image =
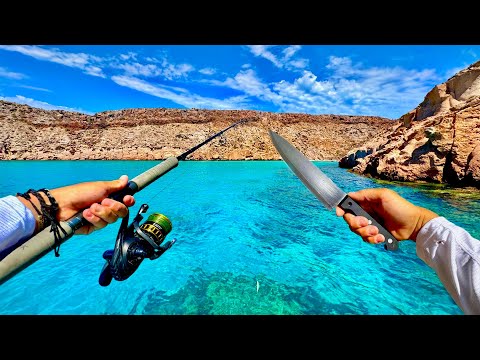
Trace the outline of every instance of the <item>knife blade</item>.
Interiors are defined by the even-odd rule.
[[[269,130],[269,134],[274,145],[281,157],[289,167],[309,190],[317,197],[328,210],[338,206],[346,212],[359,216],[363,216],[367,218],[370,224],[376,226],[385,238],[384,248],[387,250],[398,250],[398,240],[355,201],[341,189],[324,173],[307,158],[297,149],[285,139],[273,131]]]

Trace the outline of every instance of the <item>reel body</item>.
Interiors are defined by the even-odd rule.
[[[148,210],[148,204],[143,204],[130,225],[128,225],[129,215],[123,218],[116,240],[115,246],[113,250],[106,250],[102,257],[107,261],[102,270],[99,279],[100,286],[108,286],[113,278],[118,281],[123,281],[129,278],[138,268],[145,258],[152,260],[157,259],[175,243],[176,239],[167,242],[162,244],[168,234],[172,229],[172,225],[169,219],[165,215],[158,213],[154,213],[149,216],[145,222],[141,225],[139,223],[143,218],[142,214]]]

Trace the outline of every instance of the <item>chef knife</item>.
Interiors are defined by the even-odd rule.
[[[290,168],[311,192],[323,203],[326,208],[330,210],[337,206],[349,213],[367,218],[370,224],[375,226],[379,229],[379,233],[385,237],[385,242],[384,247],[388,250],[398,250],[398,240],[387,230],[381,225],[355,201],[342,190],[326,175],[298,150],[285,139],[273,131],[269,130],[270,136],[275,147],[283,159]]]

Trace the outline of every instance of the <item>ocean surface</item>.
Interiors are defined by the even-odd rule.
[[[179,166],[135,195],[136,203],[131,209],[130,221],[144,202],[150,206],[147,214],[158,212],[168,215],[174,227],[167,239],[177,239],[173,247],[157,260],[144,260],[135,273],[125,281],[114,281],[107,287],[99,286],[98,279],[105,261],[102,257],[104,250],[113,249],[120,221],[87,236],[75,235],[61,246],[58,259],[50,252],[0,286],[0,314],[57,315],[146,314],[150,315],[179,314],[244,315],[356,314],[462,314],[444,288],[434,272],[415,255],[415,242],[402,241],[398,252],[386,252],[381,245],[368,245],[350,231],[343,219],[336,216],[334,210],[326,210],[282,161],[182,161]],[[85,181],[112,180],[125,173],[132,178],[159,162],[153,161],[1,161],[0,166],[0,197],[40,187],[53,188]],[[370,187],[390,187],[415,204],[429,208],[468,230],[475,238],[480,238],[480,230],[477,225],[480,214],[480,201],[462,193],[458,196],[444,189],[379,182],[338,168],[336,162],[314,162],[347,192]]]

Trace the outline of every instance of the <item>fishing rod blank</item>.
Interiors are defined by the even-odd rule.
[[[55,244],[55,239],[54,234],[51,230],[51,227],[47,227],[14,250],[0,261],[0,285],[27,267],[52,250]],[[169,157],[157,165],[138,175],[128,182],[127,186],[121,190],[111,194],[109,198],[122,202],[125,195],[133,195],[164,175],[177,166],[180,160],[184,160],[190,154],[196,150],[222,134],[231,128],[247,121],[247,119],[243,119],[233,124],[221,131],[215,134],[204,141],[176,157]],[[61,221],[60,225],[65,231],[65,233],[60,232],[59,244],[63,243],[74,235],[74,232],[89,222],[83,217],[83,209],[66,221]]]

